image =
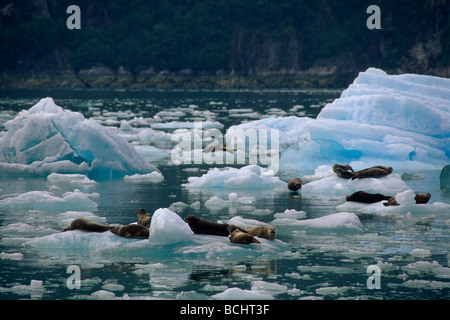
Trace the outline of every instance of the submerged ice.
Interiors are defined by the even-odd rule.
[[[107,177],[149,173],[156,170],[126,141],[107,128],[92,120],[86,119],[79,113],[65,110],[55,104],[52,98],[45,98],[27,111],[20,112],[18,116],[6,123],[7,132],[0,140],[0,165],[2,174],[43,175],[56,172],[61,173],[86,173],[91,177]]]

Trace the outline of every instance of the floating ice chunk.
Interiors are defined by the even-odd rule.
[[[413,257],[418,258],[426,258],[431,256],[431,254],[430,250],[426,249],[423,249],[417,248],[413,250],[410,253]]]
[[[90,177],[109,177],[122,176],[126,174],[147,173],[157,170],[143,159],[127,141],[93,120],[87,120],[80,113],[64,110],[55,104],[52,98],[45,98],[27,111],[22,111],[13,119],[6,123],[7,134],[0,140],[0,163],[7,171],[2,170],[2,174],[14,173],[41,175],[53,172],[68,173],[76,173],[87,172]]]
[[[205,202],[205,206],[210,210],[220,210],[229,206],[229,201],[221,199],[217,197],[213,196]]]
[[[274,214],[274,218],[279,219],[303,219],[307,216],[305,211],[298,211],[294,209],[287,209],[283,212],[277,213]]]
[[[62,198],[58,197],[47,191],[32,191],[20,195],[16,197],[7,198],[3,200],[0,200],[0,208],[3,207],[13,210],[37,210],[55,212],[60,212],[73,210],[74,211],[87,211],[91,212],[97,210],[97,204],[84,194],[81,192],[70,192],[65,194]]]
[[[80,174],[65,174],[53,173],[47,176],[47,180],[52,183],[68,183],[76,185],[87,185],[96,184],[97,182],[88,178],[86,175]]]
[[[169,210],[170,210],[177,213],[181,213],[186,210],[189,209],[200,210],[200,207],[201,205],[199,201],[194,202],[190,205],[180,201],[174,203],[172,203],[169,208]]]
[[[25,243],[25,246],[31,247],[42,250],[70,250],[77,252],[101,250],[105,250],[109,248],[113,248],[117,250],[118,247],[124,246],[130,242],[135,242],[139,240],[120,237],[108,231],[100,233],[88,232],[77,230],[72,231],[60,232],[41,237],[37,237],[29,240]]]
[[[163,123],[159,123],[151,125],[152,130],[153,129],[193,129],[197,125],[193,122],[183,122],[173,121],[175,122]],[[210,129],[212,128],[221,129],[225,126],[224,125],[218,122],[214,121],[203,121],[200,126],[204,129]]]
[[[108,300],[113,299],[116,297],[114,293],[106,290],[99,290],[92,293],[91,296],[93,299],[104,300]]]
[[[33,279],[30,281],[30,285],[16,285],[10,288],[9,290],[15,294],[24,295],[30,294],[32,299],[38,299],[42,298],[42,296],[46,291],[45,287],[43,285],[43,281],[41,280],[37,280]]]
[[[265,291],[273,293],[271,294],[276,294],[287,293],[288,289],[287,286],[281,285],[276,283],[272,283],[264,281],[252,281],[251,284],[251,289],[254,291]]]
[[[270,223],[276,226],[279,225],[288,226],[294,228],[298,228],[298,227],[306,229],[308,231],[329,231],[336,232],[355,231],[359,232],[365,230],[361,223],[357,215],[353,213],[349,212],[336,212],[338,213],[331,214],[317,218],[312,219],[300,220],[289,219],[288,224],[286,219],[275,220]]]
[[[450,279],[450,267],[445,267],[440,264],[436,261],[431,262],[427,261],[418,261],[409,264],[401,268],[408,274],[412,276],[417,275],[423,275],[425,274],[432,275],[437,278],[446,279]]]
[[[252,197],[238,197],[240,196],[236,193],[233,192],[229,194],[229,200],[230,204],[236,203],[245,204],[249,204],[254,203],[256,199]]]
[[[270,300],[274,299],[273,295],[270,292],[257,290],[251,290],[241,289],[236,287],[234,288],[229,288],[222,292],[210,297],[217,300]]]
[[[42,226],[36,226],[21,222],[16,222],[18,223],[13,223],[0,227],[1,234],[4,236],[15,237],[20,237],[18,236],[27,237],[41,235],[46,235],[51,234],[55,232],[55,230]]]
[[[154,183],[158,183],[164,180],[164,176],[159,172],[155,171],[154,172],[146,174],[140,174],[130,175],[132,176],[125,175],[124,180],[128,182],[143,182],[148,183],[146,182]]]
[[[165,207],[160,209],[156,210],[152,216],[152,222],[150,226],[149,233],[149,243],[152,245],[166,245],[176,243],[182,241],[188,241],[192,239],[193,233],[188,224],[178,215]]]
[[[9,253],[1,252],[0,255],[0,259],[3,260],[22,260],[23,258],[23,254],[19,252],[17,253]]]
[[[190,177],[187,184],[183,184],[184,187],[191,188],[223,188],[246,189],[284,188],[287,186],[287,182],[282,181],[277,177],[272,174],[264,172],[263,168],[257,165],[249,165],[239,169],[235,168],[227,168],[222,170],[215,168],[209,171],[201,177]]]
[[[412,205],[416,204],[415,198],[415,194],[413,190],[406,190],[406,191],[399,193],[395,196],[395,198],[398,204],[403,205]]]

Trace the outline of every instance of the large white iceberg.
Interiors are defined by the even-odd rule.
[[[144,174],[157,170],[151,165],[126,141],[107,128],[92,120],[85,119],[80,113],[65,110],[55,104],[52,98],[45,98],[27,111],[20,112],[18,116],[6,123],[7,132],[0,140],[0,166],[2,174],[12,173],[46,175],[53,172],[66,173],[86,173],[91,177],[111,177],[135,174]]]
[[[343,91],[340,98],[325,106],[316,118],[293,117],[268,118],[235,126],[230,128],[275,129],[279,130],[281,155],[280,160],[280,169],[314,169],[320,165],[330,165],[334,163],[370,165],[389,165],[397,169],[410,169],[414,167],[436,169],[450,163],[450,79],[411,74],[397,75],[388,75],[382,70],[371,68],[361,73],[347,89]]]
[[[156,210],[152,216],[152,219],[149,231],[149,241],[151,245],[166,245],[183,241],[188,241],[192,239],[193,233],[188,224],[178,215],[165,207],[160,209]]]

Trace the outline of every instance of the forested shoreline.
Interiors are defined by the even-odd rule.
[[[297,87],[344,86],[360,72],[370,67],[377,67],[392,73],[418,73],[450,77],[450,1],[427,0],[363,1],[300,0],[282,1],[252,0],[208,0],[186,1],[166,0],[156,1],[140,0],[78,1],[54,0],[0,0],[0,86],[31,86],[42,85],[74,87],[78,86],[153,87]],[[81,29],[73,30],[67,28],[66,23],[70,15],[65,11],[70,4],[78,5],[81,12]],[[381,29],[373,30],[367,28],[366,21],[370,15],[366,11],[371,3],[379,6],[381,13]]]

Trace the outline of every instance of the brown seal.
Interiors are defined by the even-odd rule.
[[[81,230],[91,232],[104,232],[109,230],[113,228],[112,226],[107,226],[96,223],[86,218],[78,218],[74,220],[67,226],[67,227],[63,229],[63,233],[64,231],[75,230]]]
[[[357,172],[351,177],[351,181],[360,178],[377,178],[381,177],[386,176],[393,172],[393,168],[388,166],[389,167],[381,166],[376,166],[368,168],[367,168]]]
[[[431,199],[431,195],[430,193],[427,193],[423,194],[416,194],[415,198],[416,204],[424,204],[429,203],[427,202]]]
[[[347,179],[354,178],[352,177],[356,174],[355,173],[351,166],[349,165],[334,164],[332,168],[333,172],[335,172],[338,176],[342,178]]]
[[[362,191],[358,191],[354,193],[346,196],[346,201],[356,202],[367,203],[374,203],[385,200],[388,200],[392,198],[391,196],[386,196],[382,194],[379,193],[375,194],[369,193]]]
[[[143,226],[136,224],[131,224],[127,225],[122,225],[114,226],[109,230],[113,233],[119,236],[127,238],[136,238],[141,239],[148,238],[149,236],[149,229]]]
[[[253,236],[240,230],[241,229],[234,225],[229,225],[228,228],[229,234],[229,238],[232,243],[242,244],[259,243],[261,243]]]
[[[186,222],[190,227],[194,234],[205,234],[221,236],[229,236],[229,232],[228,230],[229,224],[218,223],[204,219],[196,217],[195,215],[189,214],[185,219]],[[245,231],[243,229],[237,228],[241,231]]]
[[[289,181],[287,186],[289,190],[296,191],[302,188],[302,182],[300,178],[295,178]]]
[[[246,232],[251,235],[271,240],[275,239],[276,235],[277,235],[277,231],[275,227],[257,226],[247,229]]]
[[[135,211],[135,213],[138,217],[138,225],[140,225],[149,228],[151,223],[151,217],[147,215],[146,211],[142,208]]]
[[[227,143],[226,142],[221,145],[222,146],[218,145],[208,146],[203,150],[203,153],[210,152],[214,152],[220,150],[227,152],[233,153],[237,150],[227,147]]]

